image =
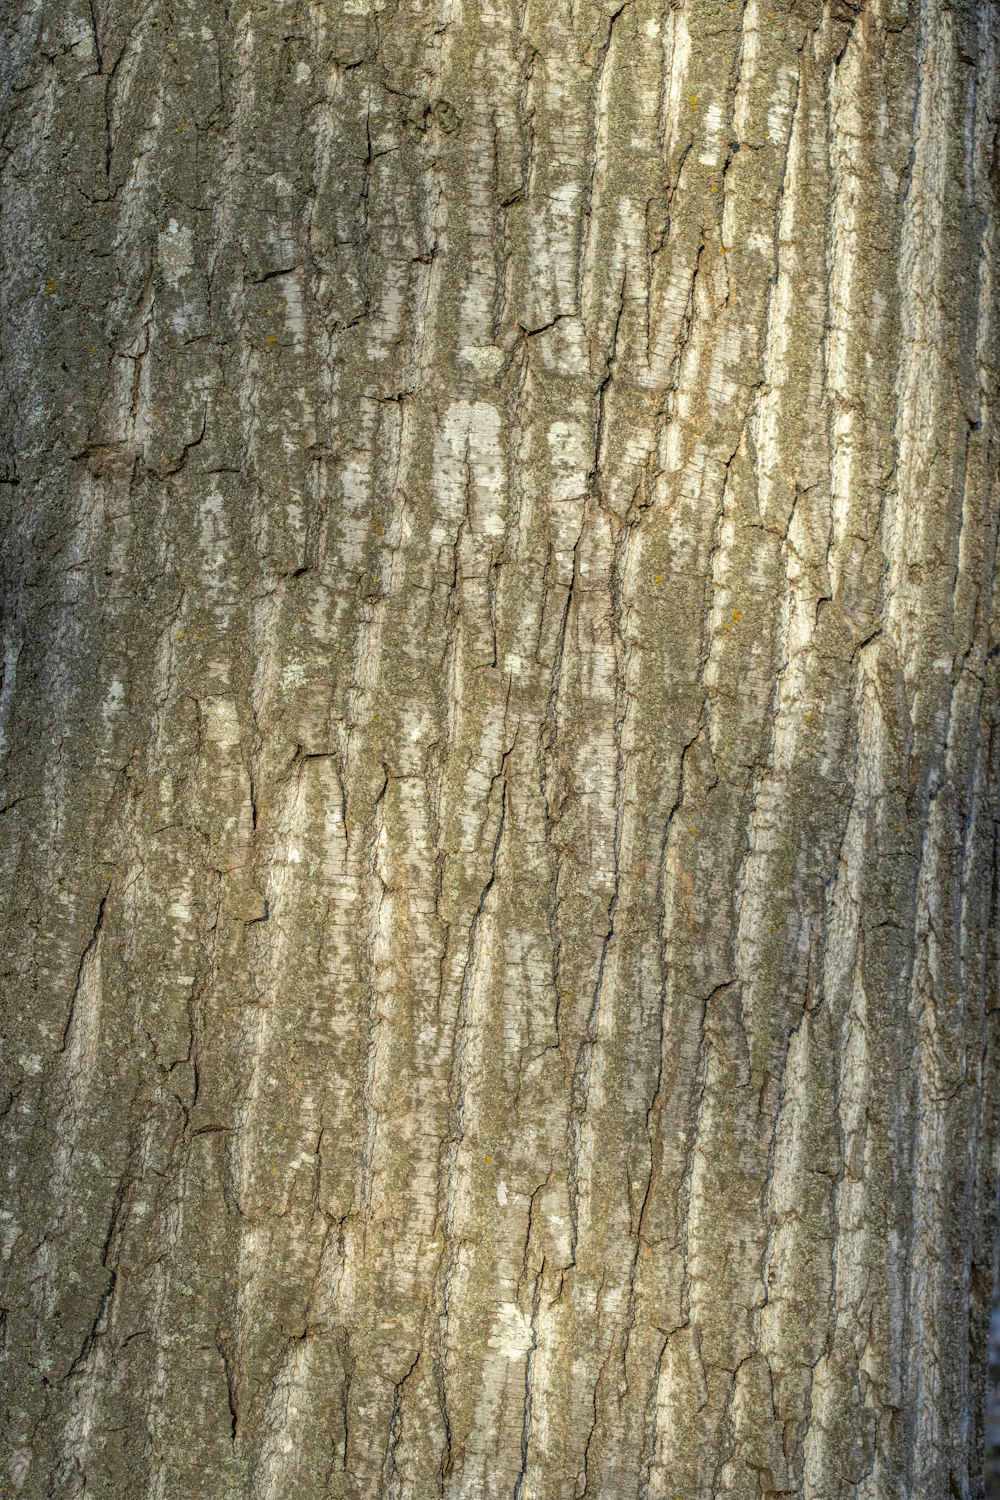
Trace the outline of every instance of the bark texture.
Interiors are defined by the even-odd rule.
[[[0,60],[4,558],[2,1285],[4,1483],[38,1500],[579,1500],[937,1500],[982,1496],[983,1406],[998,1171],[998,1010],[997,247],[1000,9],[984,0],[7,0]]]

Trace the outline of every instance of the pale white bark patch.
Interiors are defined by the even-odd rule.
[[[159,262],[167,282],[171,287],[177,287],[194,265],[193,236],[191,228],[181,224],[175,219],[170,219],[167,228],[158,236]]]

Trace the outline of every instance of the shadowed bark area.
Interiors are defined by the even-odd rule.
[[[46,1500],[740,1500],[982,1497],[984,1393],[998,1175],[998,1019],[997,238],[1000,9],[990,0],[284,0],[10,0],[0,52],[4,579],[2,730],[2,1479],[10,1493]]]

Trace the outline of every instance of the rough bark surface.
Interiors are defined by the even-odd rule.
[[[231,0],[8,0],[0,60],[4,558],[3,795],[3,1478],[10,1493],[56,1500],[465,1500],[728,1500],[981,1497],[984,1390],[998,1171],[998,1024],[997,237],[1000,11],[995,0]]]

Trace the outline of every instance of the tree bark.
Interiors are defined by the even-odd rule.
[[[479,1500],[765,1500],[983,1496],[983,1411],[998,1179],[998,999],[997,250],[1000,7],[991,0],[247,0],[9,0],[2,58],[2,365],[4,380],[3,964],[2,1465],[10,1493],[55,1500]]]

